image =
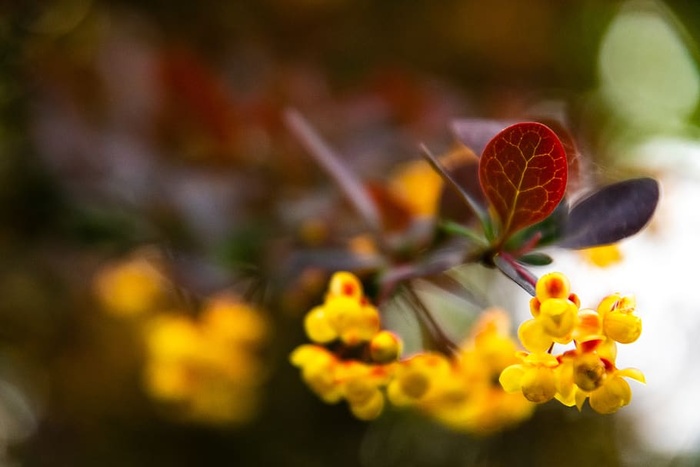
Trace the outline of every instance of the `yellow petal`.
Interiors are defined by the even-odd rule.
[[[500,373],[499,381],[504,390],[508,393],[512,393],[520,391],[522,387],[522,378],[525,372],[524,365],[516,364],[507,367]]]
[[[370,354],[373,361],[380,363],[385,363],[395,361],[401,354],[403,345],[401,339],[394,333],[384,329],[373,336],[370,342]]]
[[[350,403],[350,409],[354,416],[361,420],[372,420],[377,418],[382,412],[384,405],[384,397],[381,392],[377,390],[378,391],[373,392],[371,397],[361,403]]]
[[[609,379],[606,383],[597,390],[591,393],[589,401],[591,407],[597,412],[604,414],[614,413],[620,408],[628,404],[631,399],[631,390],[629,384],[623,379],[619,377],[614,377]]]
[[[620,293],[615,293],[607,296],[601,301],[597,308],[597,312],[603,317],[608,313],[611,312],[616,305],[622,297]]]
[[[638,339],[642,331],[642,322],[639,317],[631,313],[625,313],[614,311],[605,315],[603,326],[605,334],[612,339],[623,344],[635,342]]]
[[[319,306],[314,308],[306,314],[304,321],[304,325],[306,333],[310,340],[317,343],[327,343],[335,340],[338,336],[337,332],[331,324],[324,308]]]
[[[570,294],[570,283],[567,277],[563,274],[559,272],[551,272],[540,277],[536,284],[536,297],[542,302],[548,299],[553,298],[567,299]]]
[[[627,377],[635,380],[642,383],[646,384],[645,376],[641,371],[635,368],[626,368],[628,369],[619,370],[617,373],[618,376],[623,377]]]
[[[567,299],[552,298],[543,301],[540,307],[540,313],[537,319],[541,323],[545,332],[555,340],[567,338],[565,340],[570,341],[570,336],[578,320],[578,309],[574,303]]]
[[[554,373],[552,369],[544,367],[535,367],[526,370],[521,379],[523,395],[532,402],[541,403],[551,400],[556,395],[556,382]]]
[[[578,317],[578,323],[572,335],[573,339],[580,343],[592,340],[601,340],[606,336],[603,336],[602,321],[599,314],[594,310],[589,309],[579,310]]]
[[[341,296],[351,298],[359,302],[363,295],[363,289],[360,281],[353,273],[342,271],[338,272],[334,273],[329,282],[328,294],[328,298],[338,297]]]
[[[519,327],[518,332],[518,337],[525,348],[532,352],[546,352],[552,344],[552,339],[545,332],[541,324],[535,319],[525,320]]]
[[[575,403],[578,410],[581,411],[586,399],[587,398],[589,393],[581,390],[576,390],[575,393]]]

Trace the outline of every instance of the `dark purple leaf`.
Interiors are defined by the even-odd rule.
[[[637,178],[616,183],[606,186],[578,202],[572,207],[565,225],[562,239],[556,245],[566,248],[578,249],[614,243],[637,233],[649,222],[657,206],[659,197],[659,186],[657,181],[651,178]]]

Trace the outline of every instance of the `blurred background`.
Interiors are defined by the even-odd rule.
[[[682,1],[552,0],[448,0],[437,2],[406,0],[257,0],[205,1],[57,0],[0,3],[0,461],[7,466],[313,466],[700,465],[700,380],[696,280],[700,152],[698,124],[700,4]],[[662,200],[654,221],[643,233],[619,245],[623,260],[603,269],[571,252],[554,252],[554,268],[565,271],[590,307],[613,288],[636,294],[645,332],[637,347],[619,358],[647,373],[647,386],[633,385],[634,402],[613,417],[546,404],[520,426],[486,438],[451,431],[414,414],[390,413],[371,423],[356,421],[344,405],[325,405],[309,391],[287,359],[291,350],[304,342],[302,315],[320,300],[333,259],[325,256],[319,269],[297,249],[335,246],[343,235],[358,233],[357,216],[342,200],[342,193],[287,129],[282,116],[289,107],[300,111],[361,179],[384,182],[397,164],[418,159],[420,143],[440,153],[452,144],[451,121],[462,118],[519,119],[541,110],[569,122],[591,184],[636,175],[654,175],[662,183]],[[517,313],[528,297],[496,279],[484,290],[493,302]],[[194,363],[182,381],[182,360]]]

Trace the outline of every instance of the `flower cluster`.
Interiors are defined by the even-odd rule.
[[[424,351],[399,360],[402,342],[394,333],[380,329],[379,313],[364,297],[359,280],[348,272],[338,272],[332,276],[324,303],[308,312],[305,318],[306,333],[314,343],[302,345],[293,351],[290,358],[292,363],[301,369],[302,379],[326,403],[335,403],[345,400],[356,417],[366,420],[378,418],[388,401],[393,407],[414,409],[455,429],[478,434],[492,433],[529,417],[536,405],[519,395],[506,393],[497,381],[503,369],[516,362],[516,343],[508,334],[509,321],[505,312],[496,309],[485,312],[457,353],[449,356],[435,351]]]
[[[243,301],[234,293],[223,293],[208,297],[201,304],[185,307],[181,297],[174,293],[176,286],[168,279],[161,256],[152,250],[140,250],[127,257],[106,265],[98,271],[94,278],[95,294],[105,312],[120,318],[129,318],[142,334],[144,351],[143,382],[145,391],[165,409],[165,413],[183,420],[204,423],[245,423],[255,415],[259,405],[260,389],[266,378],[267,368],[260,353],[269,335],[269,325],[261,311]]]
[[[223,295],[210,299],[203,307],[197,319],[178,313],[160,315],[150,321],[146,328],[146,363],[144,375],[145,386],[148,393],[158,400],[174,407],[177,415],[186,419],[222,423],[241,423],[250,420],[255,414],[261,385],[266,379],[266,370],[258,354],[260,343],[265,341],[268,331],[267,324],[258,311],[234,296]]]
[[[498,383],[498,377],[503,369],[516,362],[516,344],[507,332],[510,325],[507,313],[499,309],[485,310],[475,324],[469,337],[461,344],[457,353],[449,357],[437,352],[420,353],[397,364],[395,375],[388,387],[389,400],[396,406],[412,407],[454,429],[480,435],[487,435],[522,421],[532,415],[535,405],[519,395],[505,393]]]
[[[641,320],[635,313],[635,297],[615,294],[605,297],[595,309],[580,309],[580,300],[571,290],[569,281],[563,274],[555,272],[544,275],[537,281],[535,295],[531,300],[530,307],[533,318],[522,323],[518,330],[519,339],[527,351],[516,352],[520,362],[509,366],[500,374],[500,381],[504,389],[510,393],[522,392],[525,398],[536,403],[543,403],[555,398],[567,406],[576,405],[580,411],[586,399],[594,410],[600,413],[612,413],[631,402],[631,389],[624,377],[644,382],[644,375],[637,368],[618,369],[615,364],[617,352],[617,343],[627,344],[636,341],[640,335],[642,327]],[[573,348],[556,355],[552,352],[556,344],[572,344]]]
[[[385,405],[385,396],[382,390],[388,383],[393,373],[393,363],[400,356],[403,342],[392,332],[380,329],[380,319],[378,311],[365,297],[361,283],[357,277],[347,272],[338,272],[333,275],[323,304],[314,308],[307,313],[304,322],[307,335],[315,344],[302,345],[293,351],[290,358],[293,364],[301,368],[303,379],[316,394],[326,402],[333,403],[346,400],[353,414],[360,419],[368,420],[378,417]],[[333,345],[338,349],[335,353],[323,345]]]

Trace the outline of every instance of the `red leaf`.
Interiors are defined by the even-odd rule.
[[[486,146],[479,163],[479,177],[482,188],[496,215],[500,225],[499,239],[504,240],[517,231],[545,219],[556,207],[564,195],[567,183],[567,155],[562,143],[554,132],[544,124],[533,122],[525,122],[512,125],[499,132]]]

